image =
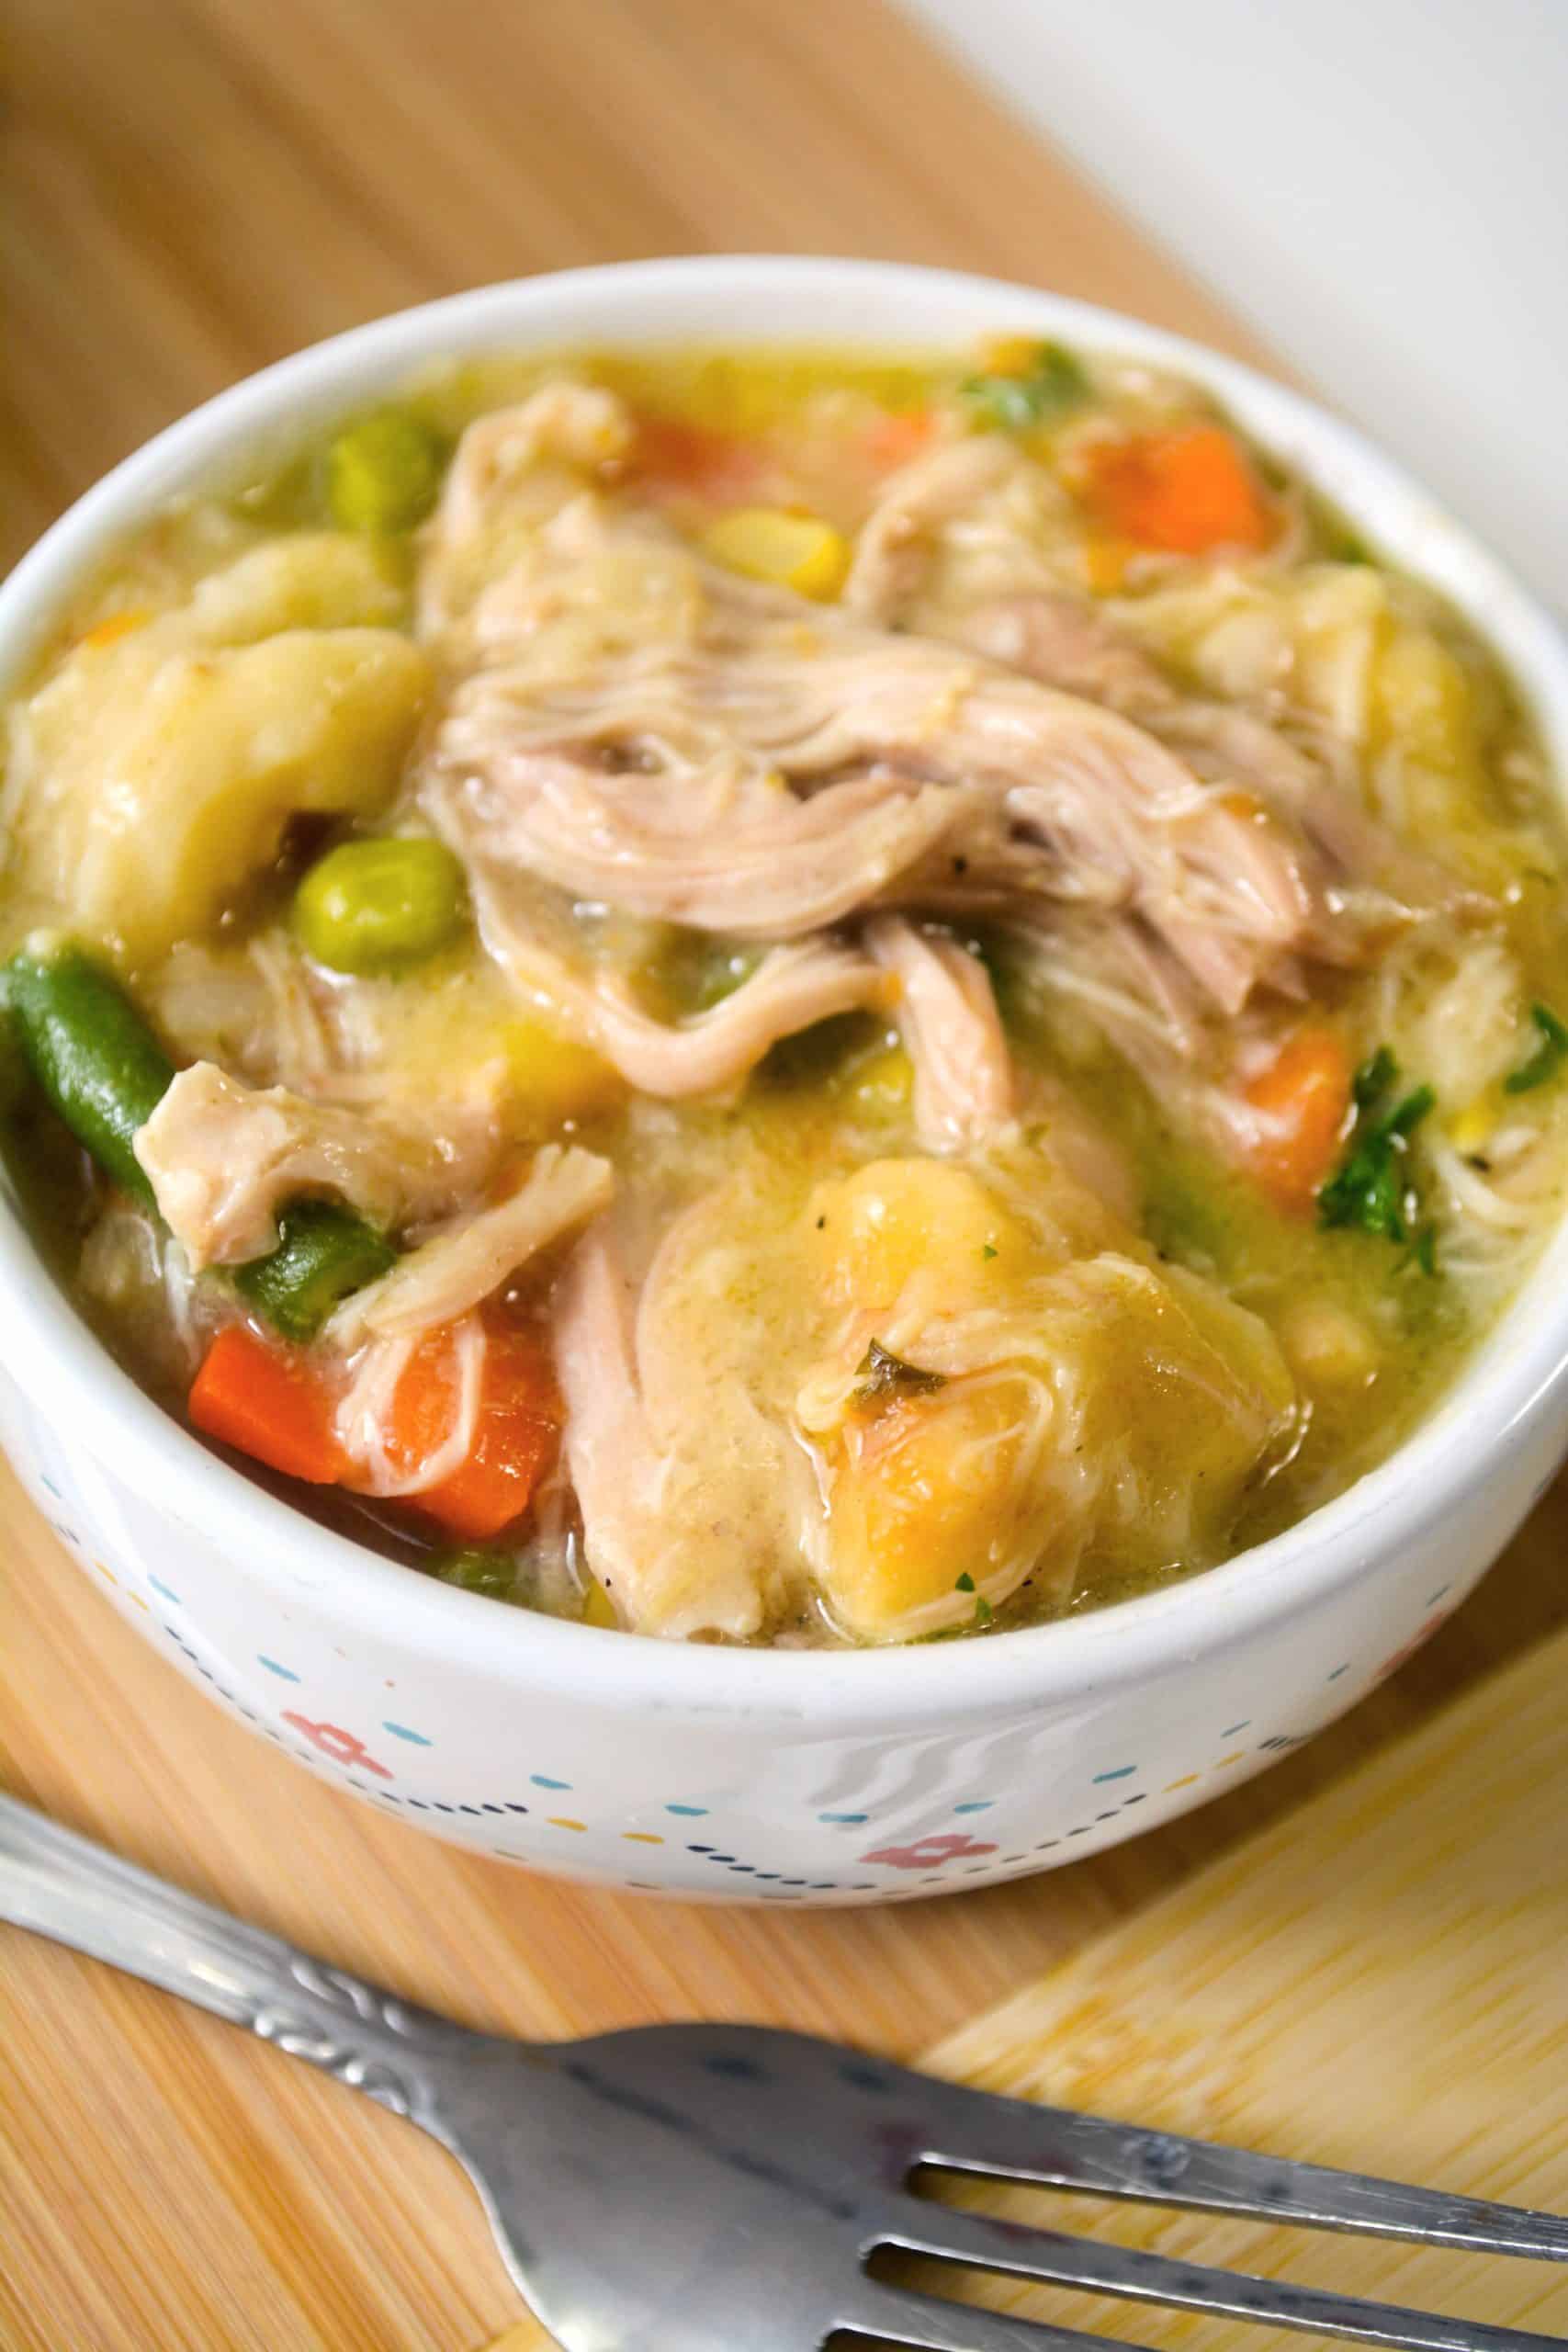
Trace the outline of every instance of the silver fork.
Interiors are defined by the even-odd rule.
[[[567,2352],[810,2352],[839,2334],[945,2352],[1105,2352],[1105,2338],[998,2315],[873,2277],[868,2257],[897,2249],[1024,2278],[1422,2352],[1520,2352],[1562,2340],[1228,2272],[957,2210],[913,2194],[910,2178],[923,2165],[1067,2189],[1552,2261],[1568,2260],[1568,2220],[1237,2150],[963,2088],[806,2035],[753,2027],[671,2024],[540,2046],[473,2031],[333,1967],[187,1894],[13,1800],[0,1797],[0,1917],[67,1944],[189,1999],[326,2071],[432,2132],[474,2180],[516,2285]]]

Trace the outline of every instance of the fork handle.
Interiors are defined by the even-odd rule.
[[[439,2058],[468,2037],[464,2030],[202,1902],[10,1797],[0,1796],[0,1919],[52,1939],[155,1984],[252,2031],[426,2128],[436,2129]]]

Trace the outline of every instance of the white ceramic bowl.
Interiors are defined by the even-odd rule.
[[[750,1652],[661,1644],[531,1616],[428,1580],[318,1528],[211,1456],[113,1365],[52,1283],[8,1199],[0,1212],[0,1314],[9,1373],[0,1427],[12,1459],[62,1538],[152,1643],[284,1752],[396,1816],[506,1860],[603,1883],[718,1898],[819,1904],[902,1899],[1043,1870],[1111,1844],[1235,1786],[1352,1705],[1462,1600],[1549,1480],[1568,1436],[1568,1231],[1558,1233],[1530,1284],[1437,1412],[1390,1461],[1300,1526],[1203,1577],[1100,1613],[981,1643],[861,1653]],[[1535,707],[1561,775],[1568,775],[1568,653],[1554,628],[1486,554],[1382,458],[1318,408],[1200,347],[1097,309],[993,281],[906,267],[806,259],[720,258],[656,262],[547,277],[461,296],[371,325],[285,361],[209,403],[117,469],[54,527],[0,591],[0,691],[9,690],[79,574],[175,494],[207,485],[455,353],[655,341],[805,339],[962,348],[987,332],[1031,332],[1169,366],[1208,386],[1259,440],[1302,469],[1396,560],[1446,590],[1497,649]]]

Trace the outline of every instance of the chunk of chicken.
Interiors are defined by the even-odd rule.
[[[578,1246],[558,1295],[555,1327],[556,1368],[566,1407],[565,1461],[582,1516],[586,1558],[625,1622],[636,1630],[673,1639],[705,1634],[743,1639],[757,1633],[785,1594],[796,1521],[808,1513],[804,1460],[790,1443],[782,1416],[769,1417],[756,1402],[755,1329],[726,1290],[746,1249],[737,1233],[733,1204],[722,1193],[699,1203],[671,1227],[638,1297],[603,1227],[592,1227]]]
[[[903,917],[882,915],[866,927],[866,944],[874,958],[892,973],[900,986],[895,1018],[914,1068],[913,1102],[917,1132],[926,1149],[944,1153],[980,1144],[1012,1120],[1016,1107],[1013,1069],[986,967],[953,941],[925,933]]]
[[[711,1009],[679,1023],[661,1023],[641,1008],[615,974],[587,970],[543,941],[530,922],[526,900],[519,908],[504,876],[481,867],[475,873],[475,895],[487,943],[531,1001],[566,1023],[639,1091],[673,1100],[722,1091],[739,1083],[779,1039],[838,1013],[886,1001],[886,978],[867,956],[828,937],[801,941],[773,949],[742,985]]]
[[[522,1267],[567,1233],[606,1208],[615,1187],[611,1162],[581,1148],[547,1145],[536,1154],[523,1182],[506,1199],[487,1207],[468,1210],[431,1235],[380,1279],[351,1295],[333,1317],[327,1336],[338,1347],[351,1348],[366,1338],[407,1338],[465,1316],[490,1297]]]
[[[995,494],[1020,481],[1026,462],[1004,435],[987,434],[940,446],[899,469],[886,484],[857,537],[853,558],[842,594],[843,604],[860,617],[884,627],[908,625],[918,605],[946,534],[960,524],[972,533],[995,502]]]
[[[433,638],[472,617],[479,600],[503,577],[536,523],[581,491],[584,481],[626,454],[632,440],[632,423],[622,402],[605,390],[568,380],[545,385],[523,401],[479,418],[464,432],[423,540],[418,612],[421,633]]]
[[[458,687],[424,770],[428,810],[471,859],[541,873],[564,889],[676,920],[755,935],[797,934],[873,902],[1020,910],[1047,924],[1054,906],[1089,899],[1155,929],[1226,1011],[1309,933],[1314,909],[1310,860],[1282,827],[1265,838],[1150,736],[1110,712],[923,639],[886,636],[777,592],[716,579],[709,582],[710,628],[695,645],[650,642],[607,651],[569,681],[553,670],[547,625]],[[587,527],[577,508],[543,534],[559,554],[550,609],[570,602]]]
[[[152,1184],[160,1213],[184,1249],[192,1269],[250,1261],[277,1245],[279,1210],[297,1194],[327,1193],[339,1195],[377,1225],[391,1227],[452,1212],[486,1173],[494,1153],[494,1136],[457,1122],[446,1131],[428,1116],[405,1127],[305,1099],[283,1088],[253,1091],[209,1063],[197,1063],[178,1073],[133,1141],[136,1154]]]

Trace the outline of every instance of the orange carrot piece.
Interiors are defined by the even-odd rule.
[[[1094,454],[1089,486],[1089,501],[1101,520],[1120,535],[1145,548],[1180,554],[1199,554],[1225,545],[1259,550],[1274,537],[1277,517],[1235,436],[1219,425],[1200,424],[1107,445]]]
[[[1273,1062],[1245,1088],[1246,1101],[1269,1122],[1247,1156],[1252,1174],[1278,1206],[1290,1213],[1306,1212],[1337,1160],[1351,1099],[1352,1065],[1342,1043],[1331,1030],[1306,1025],[1288,1040]]]
[[[864,437],[865,451],[878,471],[892,471],[911,461],[927,447],[936,428],[936,416],[929,410],[886,412],[868,424]]]
[[[409,1504],[467,1541],[488,1541],[525,1510],[539,1480],[553,1463],[559,1439],[560,1408],[547,1356],[540,1341],[515,1327],[492,1320],[489,1328],[475,1440],[467,1459],[445,1480],[409,1498]],[[415,1351],[394,1390],[387,1452],[399,1465],[412,1469],[437,1448],[450,1427],[457,1401],[457,1366],[451,1326],[429,1332]]]
[[[755,446],[737,436],[701,425],[649,417],[639,424],[634,461],[636,473],[649,487],[703,498],[739,497],[754,486],[761,470],[761,457]]]
[[[333,1432],[333,1397],[302,1352],[264,1340],[245,1325],[234,1324],[220,1332],[210,1346],[190,1390],[187,1408],[191,1423],[209,1435],[288,1476],[316,1485],[340,1481],[348,1464]]]

